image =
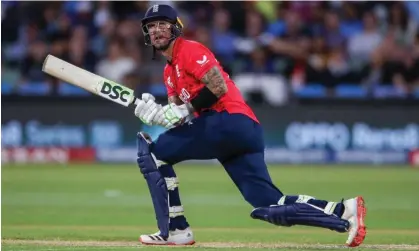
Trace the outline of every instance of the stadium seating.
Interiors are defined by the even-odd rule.
[[[48,83],[44,82],[26,82],[28,83],[19,84],[17,87],[17,93],[24,96],[40,96],[47,95],[50,93],[51,87]]]
[[[368,92],[367,91],[365,88],[356,84],[346,83],[345,83],[338,85],[335,89],[335,95],[340,98],[363,98],[367,97]]]
[[[58,87],[58,94],[64,96],[87,96],[91,95],[90,93],[81,88],[67,83],[61,82]]]
[[[298,97],[303,98],[322,98],[326,96],[326,88],[322,85],[318,83],[308,83],[303,87],[299,89],[296,90],[295,93]]]
[[[406,97],[406,93],[402,90],[397,88],[394,86],[390,84],[385,84],[387,85],[381,85],[374,87],[373,92],[374,97],[377,98],[381,99],[384,98],[404,98]]]

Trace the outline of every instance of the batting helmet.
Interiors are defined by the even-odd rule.
[[[148,23],[155,21],[166,21],[172,24],[171,31],[172,35],[169,41],[171,42],[182,34],[183,25],[180,19],[177,14],[177,12],[172,6],[166,5],[160,4],[162,5],[154,5],[149,8],[145,14],[144,18],[142,20],[142,30],[144,35],[145,43],[148,47],[152,45],[150,35],[147,26]]]

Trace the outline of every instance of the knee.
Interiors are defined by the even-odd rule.
[[[162,166],[166,164],[165,162],[160,160],[152,153],[144,155],[139,155],[137,158],[137,163],[139,167],[142,174],[145,175],[149,173],[156,172]]]
[[[157,144],[153,144],[151,148],[151,152],[156,161],[156,164],[158,161],[158,167],[160,167],[161,165],[168,164],[173,165],[175,164],[174,157],[170,150],[165,150],[166,147],[163,148],[161,147]]]
[[[179,157],[175,150],[173,145],[165,145],[158,141],[156,141],[150,145],[150,150],[153,155],[156,159],[157,160],[163,164],[168,164],[173,165],[179,162],[178,159]]]

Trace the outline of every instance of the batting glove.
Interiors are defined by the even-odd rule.
[[[189,121],[193,118],[193,116],[190,112],[185,104],[178,106],[177,105],[173,103],[169,103],[168,105],[162,107],[162,109],[156,114],[155,119],[155,123],[169,123],[164,126],[167,128],[177,126]]]
[[[143,93],[141,99],[142,100],[147,103],[147,102],[151,100],[154,101],[155,101],[155,98],[152,94],[148,93]]]
[[[138,101],[134,113],[144,124],[149,125],[151,126],[154,118],[158,111],[162,109],[162,106],[157,104],[153,99],[150,99],[146,102],[143,100]]]

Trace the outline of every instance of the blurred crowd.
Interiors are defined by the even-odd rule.
[[[184,37],[198,41],[211,48],[229,74],[233,77],[243,73],[281,75],[287,80],[287,85],[294,90],[315,82],[330,91],[342,83],[370,88],[377,85],[389,86],[406,93],[413,93],[419,86],[419,2],[363,2],[334,1],[326,2],[312,1],[302,2],[296,1],[280,2],[262,1],[228,2],[215,1],[203,2],[185,2],[158,1],[176,7],[185,26]],[[108,2],[101,1],[19,2],[2,2],[2,93],[8,85],[10,93],[23,86],[45,83],[49,86],[46,93],[56,93],[60,83],[55,79],[49,77],[40,70],[46,54],[50,53],[88,70],[135,89],[138,93],[149,91],[158,95],[164,95],[162,73],[165,62],[162,57],[152,60],[152,49],[144,45],[140,21],[148,7],[156,3],[152,1]]]

